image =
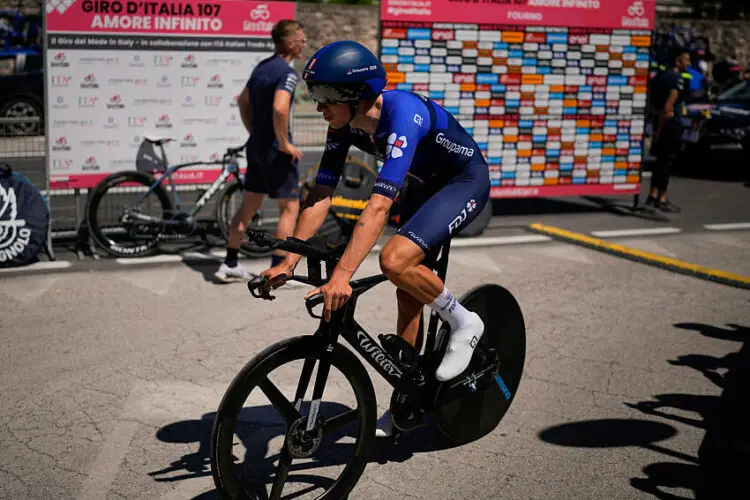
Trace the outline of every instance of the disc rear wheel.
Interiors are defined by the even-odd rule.
[[[458,396],[435,408],[434,412],[440,429],[445,436],[457,443],[465,443],[479,439],[496,428],[508,410],[517,392],[525,362],[526,336],[523,314],[517,302],[511,293],[501,286],[492,284],[476,287],[463,296],[460,301],[467,309],[477,313],[485,324],[485,330],[473,355],[471,363],[465,372],[452,381],[446,382],[446,387],[459,382],[473,374],[477,376],[473,384],[465,384]]]

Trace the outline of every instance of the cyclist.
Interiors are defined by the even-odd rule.
[[[298,75],[290,62],[300,57],[306,42],[303,24],[293,20],[282,20],[275,24],[271,32],[275,47],[274,54],[260,62],[253,71],[238,100],[238,105],[243,123],[250,136],[247,146],[247,169],[245,177],[243,201],[231,222],[230,233],[225,260],[216,272],[215,277],[223,282],[242,281],[253,278],[251,273],[238,263],[238,253],[247,224],[260,207],[266,194],[273,199],[277,199],[280,212],[275,236],[284,239],[292,233],[299,210],[299,177],[297,167],[303,153],[292,143],[289,118],[291,114]],[[272,266],[283,261],[283,253],[275,251],[271,259]]]
[[[484,324],[478,315],[465,309],[445,287],[443,283],[423,262],[435,254],[446,239],[469,224],[488,202],[490,185],[488,166],[476,142],[451,114],[431,100],[417,94],[400,90],[385,91],[386,73],[376,56],[361,44],[351,41],[338,41],[325,46],[314,54],[303,69],[303,80],[329,126],[325,148],[314,187],[308,196],[297,223],[294,236],[305,241],[314,235],[326,217],[350,147],[355,146],[382,161],[383,165],[366,206],[362,212],[340,261],[326,284],[308,293],[307,297],[322,291],[324,297],[324,318],[329,321],[331,311],[342,307],[351,296],[350,280],[382,233],[392,204],[408,175],[409,188],[405,193],[399,231],[386,244],[380,255],[380,267],[388,279],[396,285],[398,306],[397,333],[413,350],[401,354],[413,357],[422,307],[428,304],[450,327],[450,340],[445,354],[436,372],[436,379],[445,381],[456,377],[466,369],[476,346],[484,331]],[[268,279],[268,288],[280,287],[292,273],[301,256],[289,252],[282,263],[260,274]],[[390,412],[378,420],[378,437],[392,433]]]

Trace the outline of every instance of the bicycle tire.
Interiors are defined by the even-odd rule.
[[[523,314],[517,301],[508,290],[497,284],[485,284],[473,288],[460,299],[460,303],[466,308],[479,314],[485,324],[485,333],[480,340],[477,350],[493,347],[499,354],[499,367],[496,373],[499,377],[473,392],[468,391],[461,397],[443,404],[435,408],[434,413],[440,430],[449,439],[458,444],[464,444],[479,439],[495,429],[507,412],[516,396],[521,379],[525,361],[526,345],[526,334]],[[460,377],[468,376],[473,370],[482,368],[476,351],[469,367]],[[448,344],[446,335],[442,344]]]
[[[227,206],[233,195],[239,190],[242,192],[242,186],[237,181],[228,185],[221,193],[218,201],[216,205],[216,218],[219,229],[225,241],[229,240],[231,216],[228,211]],[[243,255],[253,258],[267,257],[271,255],[273,249],[256,245],[248,241],[241,243],[239,250]],[[276,231],[276,223],[272,224],[256,224],[251,221],[246,228],[268,233],[273,236]]]
[[[86,208],[87,222],[90,234],[95,242],[108,253],[115,257],[141,257],[154,254],[158,248],[159,238],[155,238],[147,244],[133,249],[119,246],[105,235],[99,224],[98,209],[102,199],[109,189],[120,183],[133,182],[148,187],[152,185],[155,179],[147,174],[135,171],[123,171],[114,173],[100,181],[94,188]],[[168,219],[174,211],[173,205],[164,187],[160,184],[152,191],[157,195],[162,207],[162,218]]]
[[[249,394],[268,373],[288,362],[318,357],[327,349],[327,343],[320,338],[311,336],[298,336],[278,342],[270,346],[256,356],[244,366],[231,383],[224,395],[217,411],[211,434],[210,463],[215,485],[223,498],[234,500],[259,500],[257,496],[251,496],[245,489],[235,473],[232,452],[235,420]],[[362,364],[352,352],[341,344],[336,344],[330,355],[331,365],[337,368],[347,379],[354,390],[360,414],[359,418],[360,428],[354,449],[356,453],[331,488],[317,498],[328,500],[344,498],[352,490],[363,473],[374,447],[377,405],[375,393],[370,377]]]

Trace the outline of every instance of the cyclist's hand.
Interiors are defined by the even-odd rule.
[[[309,292],[305,297],[306,299],[318,293],[323,293],[324,297],[324,319],[330,322],[331,311],[336,310],[345,305],[352,295],[352,289],[348,282],[345,281],[331,280],[324,285]]]
[[[279,150],[284,153],[288,154],[292,156],[293,160],[298,161],[302,159],[303,153],[295,146],[290,142],[279,147]]]
[[[266,290],[276,289],[285,284],[288,279],[292,276],[294,270],[282,262],[282,263],[267,270],[260,273],[261,276],[267,278],[268,282],[266,286]]]

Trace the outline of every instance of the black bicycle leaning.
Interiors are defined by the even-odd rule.
[[[154,173],[161,173],[158,177],[136,170],[116,172],[101,180],[93,190],[86,208],[88,224],[91,236],[109,254],[118,257],[139,257],[155,253],[160,242],[178,240],[198,233],[197,215],[214,195],[221,189],[216,208],[216,221],[223,238],[228,240],[231,219],[242,200],[242,176],[238,161],[245,146],[227,148],[221,160],[198,161],[168,166],[163,145],[174,139],[170,137],[147,137],[143,140],[161,149],[161,158],[154,160]],[[222,170],[219,176],[198,199],[192,209],[183,212],[172,175],[177,171],[190,166],[221,165]],[[264,218],[260,210],[248,226],[252,230],[274,233],[278,219]],[[243,241],[239,251],[250,257],[270,256],[271,250],[266,247],[260,247],[248,241]],[[102,203],[107,193],[117,195],[119,209],[112,210]],[[122,207],[122,202],[124,194],[135,195],[134,199]],[[163,184],[167,178],[172,194],[171,200]],[[234,180],[222,187],[230,178]]]
[[[322,293],[306,299],[307,312],[321,321],[313,335],[293,337],[271,345],[248,362],[236,376],[225,393],[216,414],[211,437],[211,467],[216,487],[226,499],[279,499],[291,472],[310,468],[309,464],[291,464],[294,459],[311,459],[321,464],[332,463],[320,450],[321,444],[333,440],[332,435],[349,424],[359,423],[359,429],[353,433],[352,459],[347,459],[340,477],[323,485],[324,492],[315,498],[345,499],[363,473],[374,447],[377,414],[376,396],[370,376],[357,356],[338,341],[341,336],[395,389],[389,402],[395,425],[394,440],[403,432],[422,426],[426,415],[433,414],[442,433],[455,443],[464,443],[481,438],[497,427],[516,396],[525,361],[526,335],[523,313],[510,291],[496,284],[481,284],[465,294],[459,301],[468,309],[476,312],[484,321],[485,331],[466,371],[451,381],[439,382],[433,377],[448,342],[447,324],[438,325],[439,318],[433,311],[425,336],[423,316],[420,320],[417,360],[409,364],[400,361],[392,347],[403,341],[395,335],[380,335],[380,345],[353,319],[358,297],[387,278],[381,274],[350,281],[352,296],[344,307],[332,312],[329,323],[313,310],[323,302]],[[262,418],[262,422],[248,422],[245,402],[255,388],[259,388],[283,418],[283,443],[277,466],[253,467],[248,464],[262,446],[247,446],[244,463],[235,463],[236,436],[270,426],[268,418]],[[257,245],[280,249],[305,256],[309,275],[290,278],[317,287],[326,283],[346,245],[331,250],[294,238],[279,240],[259,232],[250,232],[249,236]],[[339,405],[337,415],[327,415],[320,403],[332,368],[338,370],[352,388],[357,402],[354,409]],[[297,379],[295,370],[292,375],[283,366],[296,361],[302,361],[301,372],[291,401],[268,376],[280,368],[286,381]],[[450,245],[448,240],[429,265],[445,281]],[[248,283],[248,289],[254,297],[262,297],[266,278],[256,278]],[[310,403],[303,405],[316,363],[318,367]],[[255,482],[244,480],[246,475],[260,476]],[[266,489],[272,483],[270,495]]]

